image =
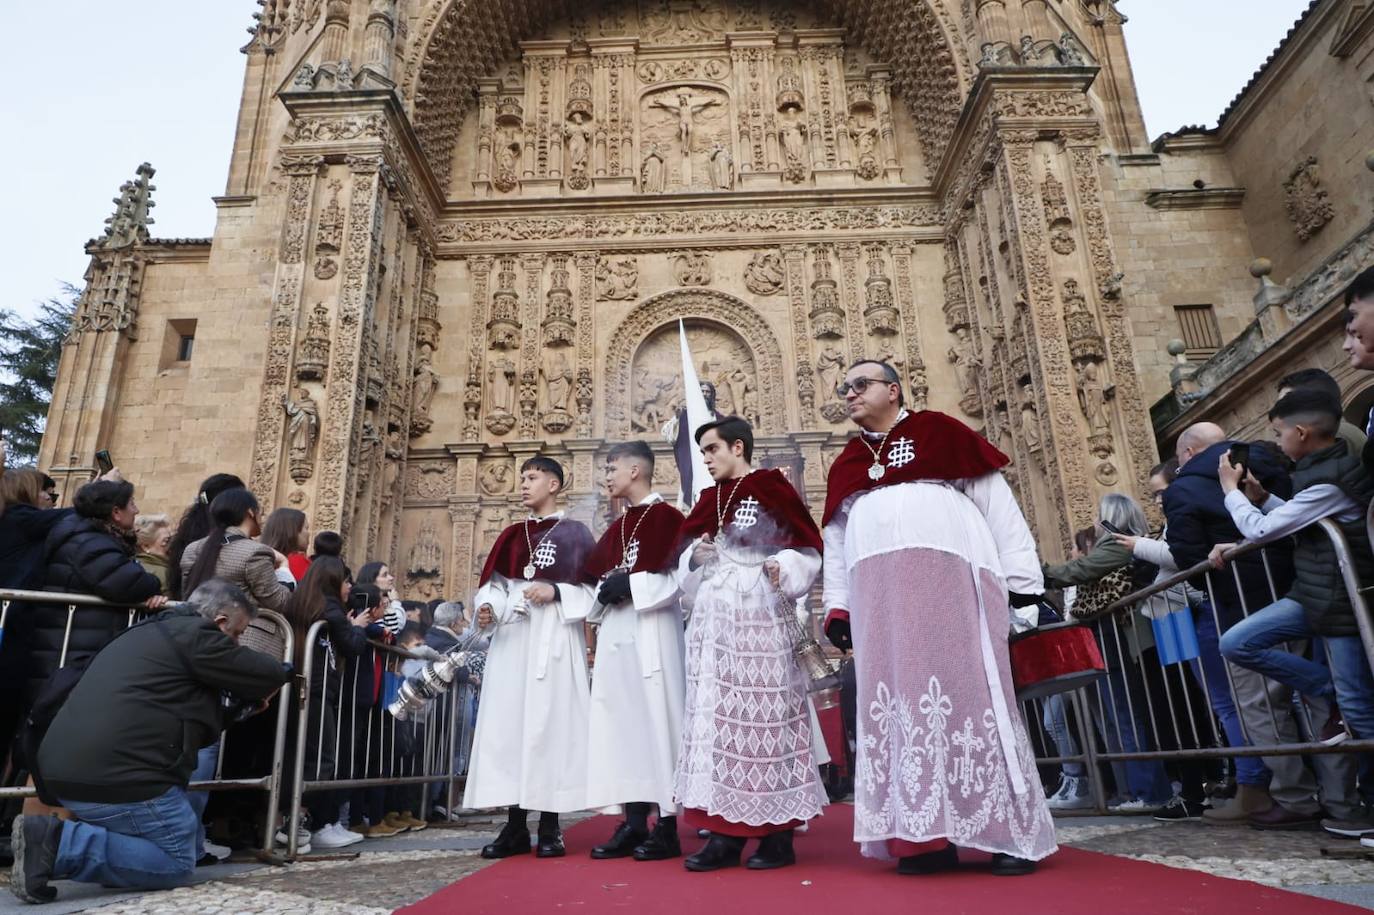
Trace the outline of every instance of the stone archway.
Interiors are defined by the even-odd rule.
[[[553,0],[530,0],[517,4],[508,0],[424,0],[413,39],[407,50],[402,82],[412,106],[412,121],[421,147],[441,185],[447,185],[459,129],[477,97],[477,81],[488,74],[525,38],[566,8]],[[942,159],[975,74],[948,0],[835,0],[817,7],[828,9],[842,26],[863,37],[863,42],[876,58],[890,62],[894,93],[905,97],[915,116],[917,133],[932,172]],[[523,23],[519,30],[508,30],[508,23]]]
[[[676,289],[647,298],[623,320],[610,341],[604,372],[607,438],[627,437],[634,434],[635,408],[635,360],[643,345],[666,327],[676,329],[677,319],[684,319],[690,327],[715,326],[740,343],[752,360],[752,376],[758,403],[759,431],[766,434],[782,434],[787,427],[781,349],[771,328],[748,304],[723,292],[707,289]]]

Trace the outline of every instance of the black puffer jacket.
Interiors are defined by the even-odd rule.
[[[110,534],[100,522],[73,514],[60,521],[49,534],[45,552],[47,566],[43,590],[92,594],[112,603],[134,605],[160,593],[159,579],[144,570],[127,548]],[[27,607],[29,630],[26,694],[26,702],[30,702],[59,665],[67,622],[67,605],[50,604]],[[67,663],[82,663],[128,626],[128,612],[96,608],[76,609],[67,648]]]

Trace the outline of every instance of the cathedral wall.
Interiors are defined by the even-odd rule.
[[[1374,145],[1374,35],[1368,35],[1354,47],[1345,48],[1337,41],[1346,4],[1330,3],[1324,12],[1313,14],[1226,119],[1219,134],[1238,182],[1247,191],[1241,208],[1257,254],[1272,259],[1276,281],[1300,278],[1374,218],[1374,197],[1364,162]]]
[[[1173,360],[1166,350],[1170,340],[1184,337],[1175,306],[1212,304],[1222,342],[1235,338],[1255,317],[1251,300],[1256,286],[1246,269],[1254,254],[1243,214],[1232,201],[1223,205],[1206,195],[1206,188],[1230,188],[1236,184],[1226,159],[1214,150],[1174,153],[1166,152],[1141,162],[1109,157],[1104,164],[1104,202],[1110,211],[1117,252],[1128,296],[1137,368],[1147,401],[1152,402],[1168,393]],[[1161,189],[1180,191],[1178,205],[1156,208],[1145,204],[1147,193]],[[1193,185],[1199,179],[1206,187],[1200,192]]]

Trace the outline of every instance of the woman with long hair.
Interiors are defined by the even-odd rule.
[[[394,636],[398,634],[406,621],[405,609],[395,588],[395,577],[386,562],[374,561],[365,564],[359,571],[356,582],[358,586],[372,585],[377,587],[388,599],[387,608],[381,620],[383,626]]]
[[[168,546],[168,573],[165,593],[175,596],[189,594],[191,590],[182,588],[181,557],[190,544],[205,537],[212,526],[209,511],[210,503],[225,490],[245,487],[243,482],[236,474],[218,473],[206,478],[200,486],[195,501],[184,511]]]
[[[347,568],[338,557],[318,556],[312,563],[286,606],[286,615],[295,633],[297,670],[303,671],[307,651],[311,652],[312,668],[308,686],[310,699],[303,772],[306,780],[327,780],[335,777],[338,711],[343,684],[343,658],[356,659],[368,649],[365,628],[370,620],[366,614],[351,615],[344,605],[353,584]],[[363,836],[345,829],[339,822],[344,793],[324,790],[304,796],[312,828],[311,847],[338,848],[363,840]],[[322,620],[325,624],[314,641],[307,646],[307,637],[312,624]]]
[[[190,594],[198,585],[211,578],[222,578],[239,587],[260,607],[280,611],[285,608],[295,582],[287,566],[286,557],[265,544],[254,540],[261,532],[259,503],[250,491],[243,488],[225,490],[210,503],[211,526],[206,536],[188,545],[180,559],[183,594]]]
[[[305,513],[296,509],[283,507],[275,509],[267,518],[262,528],[261,541],[287,557],[288,567],[297,582],[303,579],[311,562],[304,552],[310,541],[309,523]]]

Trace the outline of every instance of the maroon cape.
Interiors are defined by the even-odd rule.
[[[887,437],[881,457],[887,469],[879,480],[872,480],[867,473],[874,462],[872,447],[877,448],[877,441],[862,442],[862,434],[850,440],[830,468],[827,483],[827,497],[821,525],[827,524],[844,500],[853,494],[885,486],[922,480],[953,480],[978,477],[1007,465],[1009,458],[957,419],[936,411],[911,412],[895,426]]]
[[[681,527],[685,519],[681,512],[666,502],[659,501],[644,505],[632,506],[613,522],[597,544],[586,562],[586,574],[597,580],[624,564],[622,549],[628,547],[635,560],[627,571],[660,573],[676,564]],[[637,542],[637,549],[632,545]]]
[[[538,554],[542,543],[553,547],[552,563],[537,562],[535,579],[548,582],[595,583],[595,578],[587,578],[584,568],[586,559],[595,547],[595,542],[589,529],[580,522],[568,519],[547,518],[539,521],[528,520],[510,525],[501,533],[486,560],[480,578],[480,584],[486,584],[494,572],[512,580],[525,580],[524,567],[531,562],[529,544],[533,544]]]
[[[682,528],[683,545],[703,535],[718,536],[717,493],[719,489],[720,507],[725,508],[725,524],[729,536],[743,540],[746,544],[786,549],[823,549],[819,528],[796,490],[780,471],[771,468],[755,470],[740,480],[727,482],[704,490]]]

